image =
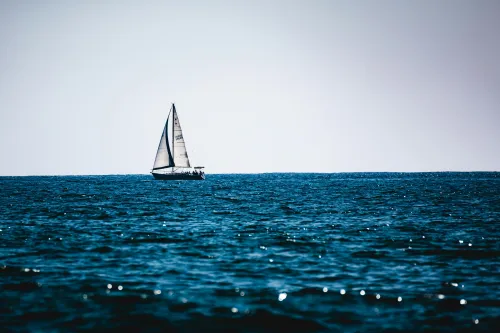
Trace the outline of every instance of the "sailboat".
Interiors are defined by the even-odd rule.
[[[161,135],[152,171],[151,172],[154,178],[158,180],[205,180],[205,175],[202,169],[205,167],[191,167],[182,131],[176,109],[173,103],[171,108]]]

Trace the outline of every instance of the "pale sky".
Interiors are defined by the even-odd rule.
[[[175,102],[192,165],[205,165],[207,173],[406,171],[500,171],[500,1],[460,0],[330,1],[122,1],[42,1],[1,0],[0,8],[0,175],[112,174],[147,173],[151,170],[162,131],[171,103]]]

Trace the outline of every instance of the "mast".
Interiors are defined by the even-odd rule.
[[[174,139],[175,141],[174,133],[175,115],[176,111],[175,110],[175,105],[176,104],[172,103],[172,155],[174,158],[174,168],[175,166],[175,153],[174,148],[175,150]]]

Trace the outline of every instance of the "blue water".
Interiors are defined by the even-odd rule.
[[[71,332],[124,330],[144,332],[268,332],[493,331],[500,321],[500,173],[345,173],[328,174],[207,175],[206,181],[154,181],[150,175],[43,177],[0,177],[0,327],[2,332]]]

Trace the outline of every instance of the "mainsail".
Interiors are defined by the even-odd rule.
[[[191,168],[183,136],[182,131],[178,117],[174,104],[172,108],[173,128],[173,135],[172,139],[173,143],[172,148],[173,161],[175,167],[182,167]]]
[[[167,120],[163,130],[162,134],[157,151],[155,161],[153,166],[153,170],[165,169],[174,166],[174,160],[173,160],[168,141],[168,135],[167,131],[168,127],[168,116]]]

